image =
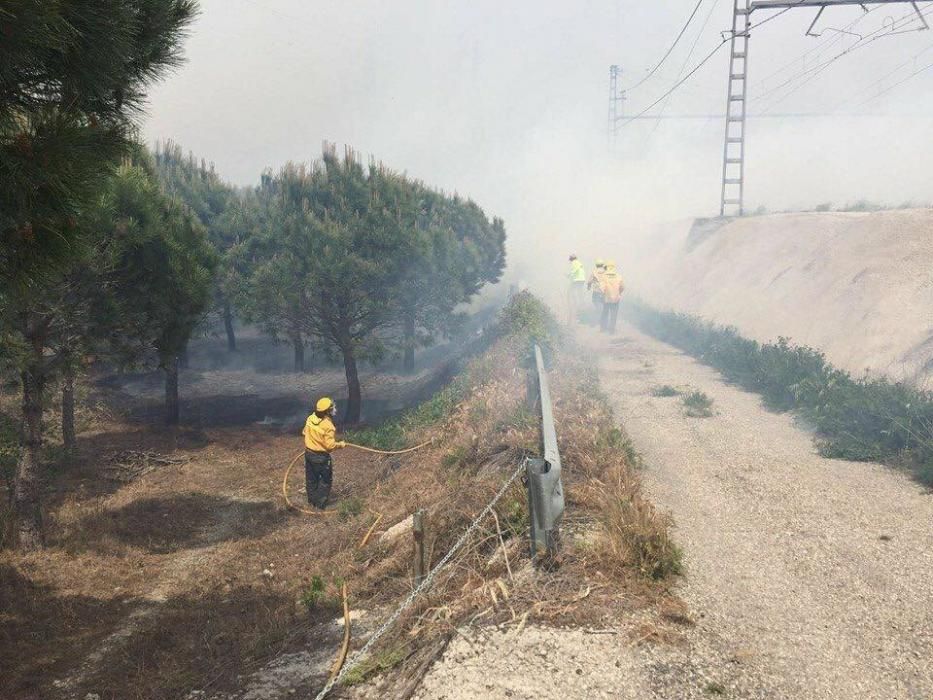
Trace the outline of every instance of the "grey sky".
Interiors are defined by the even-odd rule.
[[[422,0],[322,2],[314,0],[202,0],[202,13],[187,44],[187,65],[152,91],[146,138],[172,138],[213,162],[224,176],[240,184],[254,183],[264,167],[316,157],[323,140],[346,143],[434,185],[466,194],[506,220],[515,253],[543,240],[566,249],[625,234],[620,228],[691,215],[712,215],[718,206],[722,124],[718,121],[639,123],[625,127],[619,158],[606,158],[605,135],[609,63],[623,65],[625,85],[633,83],[662,55],[693,8],[696,0],[535,2]],[[927,165],[931,138],[931,68],[858,112],[887,116],[754,121],[749,127],[748,204],[776,208],[871,198],[896,204],[908,199],[933,199]],[[784,101],[751,103],[750,113],[771,105],[774,112],[830,111],[857,97],[863,99],[932,62],[933,47],[933,31],[884,38],[841,58]],[[858,38],[825,33],[821,40],[803,36],[816,10],[799,9],[779,17],[754,33],[750,53],[751,95],[773,87],[852,45]],[[688,33],[661,72],[630,95],[628,113],[650,103],[714,47],[731,21],[731,0],[705,0]],[[725,48],[670,100],[666,113],[719,113],[723,110],[727,53]],[[909,4],[875,9],[852,30],[867,34],[910,12]],[[819,28],[844,27],[863,13],[856,7],[827,10]],[[762,85],[759,81],[811,48],[820,49]],[[712,7],[712,14],[688,62],[687,55]],[[904,68],[873,88],[871,84],[906,61]],[[933,13],[933,3],[923,2],[920,9]]]

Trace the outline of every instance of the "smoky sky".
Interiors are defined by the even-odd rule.
[[[624,257],[626,232],[656,221],[717,213],[723,130],[721,119],[639,121],[623,126],[616,155],[607,154],[608,66],[621,65],[623,86],[635,84],[665,52],[695,6],[695,0],[537,2],[423,0],[417,1],[201,0],[202,11],[186,43],[186,64],[153,89],[143,131],[148,140],[171,138],[214,163],[223,176],[238,184],[254,184],[264,168],[315,158],[324,140],[348,145],[428,183],[473,198],[490,213],[506,219],[513,267],[552,267],[540,259],[577,248],[588,254],[598,246]],[[933,200],[929,174],[933,69],[908,77],[933,61],[933,32],[904,32],[843,53],[862,38],[913,12],[907,3],[893,6],[844,7],[827,10],[814,29],[820,38],[804,36],[817,10],[796,8],[753,31],[749,57],[749,88],[749,113],[825,115],[749,121],[746,204],[776,209],[869,199],[892,204]],[[732,0],[705,0],[680,43],[657,75],[629,93],[623,111],[632,115],[655,100],[721,42],[721,33],[731,25]],[[662,106],[666,115],[723,113],[729,48],[723,48]],[[906,82],[875,100],[861,103],[907,77]],[[920,23],[904,20],[896,29],[914,30]],[[923,2],[920,10],[933,12],[933,3]]]

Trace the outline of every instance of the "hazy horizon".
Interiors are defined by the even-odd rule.
[[[622,256],[627,233],[660,221],[718,214],[723,124],[720,119],[645,121],[624,125],[617,155],[607,154],[608,66],[622,65],[622,85],[634,84],[665,52],[695,6],[694,0],[678,0],[659,7],[630,1],[566,3],[435,3],[422,0],[387,4],[366,0],[352,4],[290,0],[202,0],[202,12],[187,41],[187,64],[153,89],[143,134],[148,141],[170,138],[215,164],[222,177],[241,185],[256,183],[262,169],[318,157],[323,140],[347,144],[433,186],[467,196],[507,223],[511,269],[544,266],[551,275],[573,249],[590,256],[597,248]],[[865,107],[856,105],[933,61],[933,32],[904,33],[874,41],[820,70],[818,65],[856,43],[858,37],[837,33],[863,14],[859,7],[827,9],[814,31],[823,32],[821,39],[804,36],[817,10],[791,10],[752,33],[749,63],[751,97],[773,89],[773,95],[749,103],[749,113],[839,113],[833,116],[753,120],[749,123],[746,209],[808,208],[830,200],[838,205],[864,198],[889,204],[930,200],[925,151],[930,142],[929,89],[933,73],[921,73]],[[655,100],[720,42],[720,32],[731,26],[731,1],[705,0],[676,50],[653,78],[630,93],[624,112],[632,114]],[[665,114],[720,114],[724,109],[728,52],[726,46],[667,102]],[[912,12],[910,5],[869,6],[873,11],[851,29],[867,35]],[[807,69],[812,80],[780,84]],[[809,50],[810,55],[771,75]],[[933,12],[933,3],[924,2],[920,10]]]

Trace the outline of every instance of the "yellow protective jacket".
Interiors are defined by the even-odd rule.
[[[313,412],[307,419],[303,432],[306,449],[320,453],[328,453],[339,448],[346,447],[346,442],[335,440],[335,425],[329,417],[320,418]]]
[[[585,270],[581,261],[578,259],[572,261],[570,267],[569,278],[571,282],[585,282],[586,280]]]
[[[601,291],[602,285],[602,280],[605,273],[605,269],[596,267],[593,271],[587,283],[587,288],[590,289],[594,288],[598,291]]]
[[[624,284],[622,278],[614,269],[610,268],[603,274],[601,288],[605,303],[618,303],[621,299],[622,293],[624,289]]]

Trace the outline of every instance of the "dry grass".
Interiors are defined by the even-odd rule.
[[[404,436],[409,444],[433,437],[434,446],[400,458],[376,458],[347,450],[336,456],[334,503],[340,503],[341,516],[318,518],[286,512],[276,495],[282,470],[301,445],[297,436],[273,434],[259,427],[206,430],[201,441],[188,447],[173,433],[134,434],[118,423],[100,426],[96,437],[81,436],[81,464],[52,484],[67,496],[53,497],[49,517],[50,547],[40,555],[21,556],[0,551],[0,574],[5,594],[0,609],[0,653],[6,661],[0,696],[13,698],[56,697],[52,680],[69,677],[110,634],[131,624],[129,635],[81,675],[73,694],[98,693],[103,698],[151,699],[184,696],[188,690],[229,691],[239,687],[239,679],[283,652],[340,645],[324,631],[337,612],[338,589],[348,583],[351,609],[368,611],[363,629],[373,629],[412,587],[411,538],[382,541],[379,534],[421,507],[427,511],[427,548],[432,565],[442,557],[525,455],[538,449],[537,417],[525,404],[528,343],[526,335],[501,338],[461,374],[462,395],[440,418]],[[534,570],[527,561],[525,491],[518,482],[436,581],[435,586],[406,613],[354,679],[392,669],[384,696],[399,695],[461,623],[472,621],[523,626],[530,623],[603,624],[629,611],[669,601],[665,586],[655,581],[676,570],[667,522],[641,495],[633,454],[597,389],[596,377],[571,353],[553,346],[551,375],[568,504],[561,557],[553,570]],[[125,482],[95,478],[103,457],[130,449],[184,457]],[[383,520],[365,548],[357,547],[379,514]],[[290,488],[298,501],[303,480],[296,474]]]

